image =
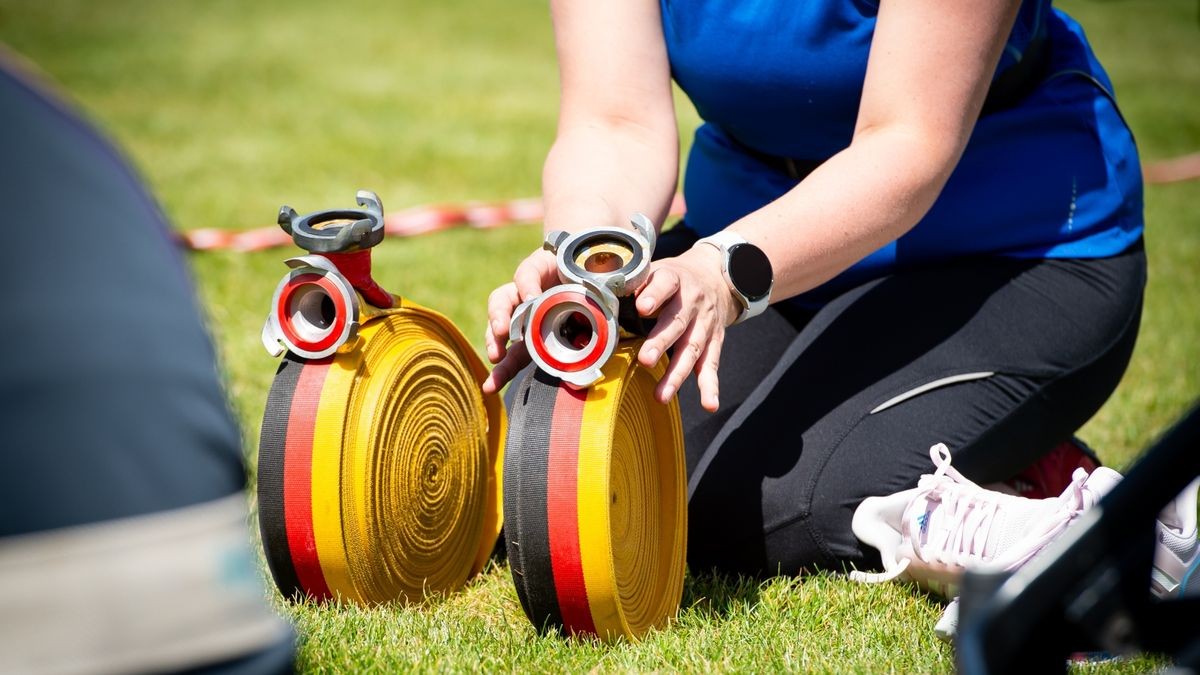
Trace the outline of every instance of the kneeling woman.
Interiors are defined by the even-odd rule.
[[[562,81],[560,129],[544,168],[547,231],[623,224],[637,210],[665,219],[678,176],[678,136],[671,89],[672,77],[692,100],[705,123],[697,130],[685,174],[686,219],[662,235],[651,276],[636,298],[640,314],[659,317],[638,358],[647,365],[669,350],[672,361],[655,394],[664,402],[678,391],[683,409],[690,482],[689,560],[693,567],[752,573],[795,573],[802,569],[878,566],[878,553],[851,533],[851,515],[864,498],[910,488],[931,469],[929,447],[944,441],[962,473],[978,482],[1004,481],[1036,462],[1094,414],[1120,380],[1135,342],[1146,272],[1142,245],[1142,187],[1134,142],[1115,105],[1110,83],[1077,24],[1044,0],[880,0],[822,0],[800,4],[778,0],[631,0],[613,3],[552,2]],[[553,256],[538,250],[490,297],[487,354],[497,364],[485,388],[497,390],[529,360],[522,349],[505,350],[511,309],[557,281]]]

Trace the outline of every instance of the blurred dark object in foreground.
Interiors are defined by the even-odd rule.
[[[1154,545],[1155,519],[1161,509],[1200,473],[1200,408],[1198,404],[1148,450],[1121,482],[1061,538],[1012,575],[967,573],[962,590],[962,614],[956,646],[960,673],[1065,672],[1070,653],[1101,651],[1117,655],[1141,651],[1170,654],[1180,672],[1200,672],[1200,595],[1192,594],[1169,600],[1154,600],[1149,592]]]
[[[212,344],[204,328],[185,266],[160,209],[121,155],[12,54],[0,49],[0,144],[5,165],[0,187],[5,252],[0,271],[7,322],[0,336],[0,608],[0,672],[281,672],[292,668],[291,630],[270,611],[249,543],[240,436],[221,389]]]

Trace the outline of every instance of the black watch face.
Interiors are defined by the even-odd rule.
[[[757,300],[765,296],[770,292],[773,280],[773,272],[768,258],[762,250],[751,244],[738,244],[728,249],[728,270],[729,276],[734,285],[743,295],[752,300]]]

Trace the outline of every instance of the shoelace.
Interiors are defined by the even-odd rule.
[[[918,483],[923,499],[913,499],[905,509],[901,522],[901,535],[921,560],[961,568],[973,562],[986,562],[1001,552],[995,551],[988,557],[985,549],[999,509],[1008,496],[982,488],[952,467],[950,450],[940,442],[929,449],[936,468],[934,473],[923,475]],[[1080,512],[1091,505],[1096,497],[1083,489],[1088,473],[1078,468],[1072,476],[1072,482],[1058,499],[1062,501],[1057,519],[1026,546],[1026,553],[1006,566],[1015,567],[1024,563],[1056,536]],[[885,561],[885,571],[881,573],[850,572],[853,580],[874,583],[893,580],[903,574],[913,560],[905,556],[891,566]],[[923,508],[930,514],[924,524],[930,535],[923,544],[920,530],[913,531],[914,523],[922,522],[916,517]],[[936,516],[924,504],[935,501],[939,503]]]
[[[938,515],[925,516],[931,521],[936,518],[939,522],[926,524],[930,537],[922,543],[921,531],[912,532],[912,524],[916,521],[917,511],[925,506],[918,500],[913,500],[906,509],[902,521],[903,536],[911,542],[914,552],[925,561],[957,566],[963,566],[973,560],[985,560],[985,549],[999,505],[993,494],[965,478],[952,466],[949,450],[945,444],[937,444],[931,448],[930,453],[936,467],[934,474],[923,476],[918,486],[929,491],[924,498],[928,502],[939,502]]]

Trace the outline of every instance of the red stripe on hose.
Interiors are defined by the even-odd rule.
[[[581,558],[578,519],[578,460],[580,431],[587,391],[560,386],[556,397],[550,434],[547,476],[547,519],[551,564],[555,589],[564,626],[574,633],[596,633],[588,599]]]
[[[307,594],[316,599],[333,599],[320,566],[312,520],[312,456],[314,429],[321,393],[331,359],[327,358],[305,363],[300,374],[293,394],[288,422],[284,462],[284,518],[288,544],[299,584]]]

